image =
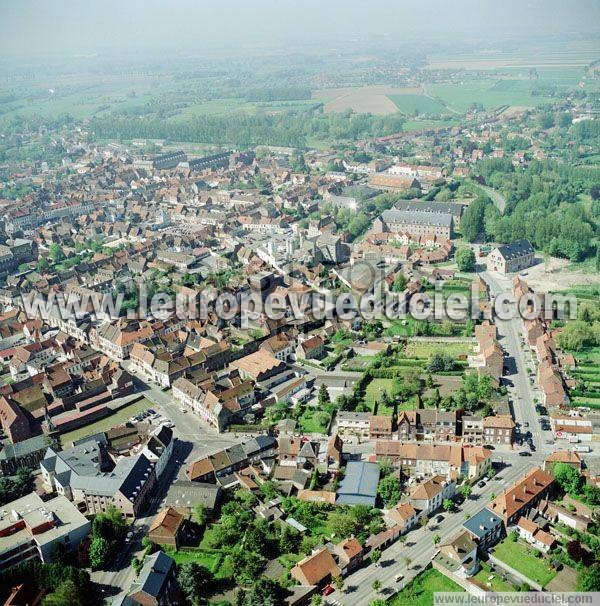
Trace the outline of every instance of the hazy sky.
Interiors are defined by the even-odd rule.
[[[401,41],[430,38],[462,41],[466,38],[476,38],[521,36],[529,31],[532,35],[591,33],[600,34],[600,1],[594,0],[235,0],[0,0],[0,53],[4,55],[74,52],[83,54],[107,49],[130,50],[170,46],[193,52],[207,46],[233,46],[258,40],[268,43],[294,42],[329,36],[386,34]]]

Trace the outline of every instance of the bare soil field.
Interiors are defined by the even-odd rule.
[[[550,257],[547,263],[542,260],[536,265],[522,272],[526,281],[534,290],[549,291],[558,291],[566,289],[573,286],[595,283],[600,283],[600,276],[585,271],[583,267],[581,269],[570,267],[569,260]]]
[[[398,111],[397,107],[387,95],[422,94],[421,89],[413,87],[366,86],[368,87],[326,89],[314,91],[311,97],[325,102],[324,108],[326,112],[343,112],[350,109],[358,113],[368,112],[373,114],[382,115],[392,114]]]

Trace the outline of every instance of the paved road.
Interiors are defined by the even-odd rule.
[[[506,206],[506,199],[496,190],[490,187],[479,184],[476,184],[478,188],[484,191],[490,198],[497,207],[501,214],[503,214],[505,210]]]
[[[539,392],[536,381],[535,374],[536,365],[530,349],[524,339],[524,326],[521,318],[518,314],[513,320],[503,320],[495,318],[499,339],[504,350],[508,352],[509,356],[505,361],[509,371],[507,375],[509,395],[512,402],[513,414],[515,421],[521,424],[522,432],[530,431],[535,447],[542,452],[549,452],[553,449],[545,441],[551,437],[551,432],[544,432],[541,428],[538,415],[535,409],[534,397],[539,399]],[[490,286],[490,291],[493,296],[512,290],[512,283],[510,279],[503,278],[489,272],[484,272],[483,276]]]
[[[134,574],[130,564],[133,555],[139,556],[142,552],[141,543],[153,518],[160,509],[169,487],[176,478],[185,478],[185,469],[190,462],[201,456],[242,441],[242,436],[234,434],[218,434],[215,430],[201,422],[193,413],[181,411],[170,394],[147,382],[138,374],[133,372],[128,368],[134,378],[137,391],[143,394],[152,404],[155,410],[174,423],[173,434],[176,439],[172,458],[167,469],[155,488],[154,492],[144,510],[142,517],[136,519],[131,526],[134,535],[130,543],[123,545],[111,570],[93,572],[92,578],[108,602],[114,598],[115,594],[128,588],[134,579]]]
[[[335,591],[327,597],[326,602],[332,604],[367,606],[375,599],[389,596],[403,587],[428,565],[437,549],[433,543],[433,535],[438,534],[443,542],[451,539],[459,532],[467,514],[472,515],[489,503],[492,493],[498,493],[521,477],[532,467],[539,464],[539,456],[529,457],[520,457],[516,453],[503,456],[507,466],[499,472],[497,477],[489,481],[484,488],[474,487],[473,494],[455,513],[442,513],[444,519],[439,525],[434,523],[434,515],[428,527],[415,529],[407,533],[405,543],[396,542],[382,552],[382,556],[378,565],[370,564],[345,578],[345,592]],[[380,581],[382,589],[378,595],[370,586],[375,578]],[[395,576],[400,573],[406,577],[401,583],[395,583]],[[410,568],[407,568],[404,559],[411,558]]]
[[[186,462],[203,455],[208,454],[242,441],[241,437],[231,433],[219,434],[215,429],[204,423],[194,414],[190,412],[183,412],[173,398],[171,394],[150,383],[141,375],[132,371],[127,361],[122,364],[132,375],[136,384],[136,389],[153,404],[155,410],[173,422],[175,426],[173,430],[175,437],[190,445],[191,451],[186,457]]]

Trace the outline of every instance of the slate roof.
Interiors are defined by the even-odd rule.
[[[498,247],[498,250],[503,257],[507,260],[518,258],[525,255],[534,253],[534,250],[530,242],[526,239],[523,239]]]
[[[480,539],[481,539],[490,531],[503,523],[501,518],[488,509],[484,507],[463,523],[463,527],[473,535]]]
[[[364,504],[374,506],[375,504],[380,473],[378,464],[359,461],[351,461],[347,464],[345,477],[341,482],[337,491],[338,497],[337,502],[340,504],[346,504],[351,505]]]
[[[450,228],[452,226],[453,216],[448,213],[435,213],[426,211],[408,210],[400,210],[390,209],[383,212],[381,216],[382,220],[386,223],[402,223],[417,224],[441,226]]]

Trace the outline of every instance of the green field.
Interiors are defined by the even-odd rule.
[[[511,84],[517,90],[502,90],[505,81],[491,79],[469,80],[463,83],[451,84],[435,84],[428,86],[427,90],[434,97],[440,98],[450,109],[463,114],[474,103],[482,104],[485,109],[493,109],[504,105],[523,106],[535,106],[550,103],[555,99],[549,97],[533,96],[529,89],[519,90],[519,85]],[[515,82],[511,80],[507,82]]]
[[[422,572],[418,575],[400,591],[390,598],[386,603],[390,606],[405,606],[409,604],[412,606],[432,606],[435,592],[464,592],[462,588],[447,577],[436,570],[432,568]]]
[[[69,443],[94,434],[100,432],[106,431],[124,422],[131,417],[153,406],[151,402],[145,398],[141,399],[128,405],[111,415],[85,426],[63,434],[61,434],[61,443],[65,446]]]
[[[376,401],[377,403],[384,392],[393,399],[398,394],[400,385],[398,380],[394,379],[382,379],[376,378],[371,381],[366,388],[365,401],[370,410],[374,410]],[[377,414],[389,416],[393,411],[393,407],[384,407],[380,405],[378,407]]]
[[[449,119],[435,120],[407,119],[404,123],[402,129],[405,132],[411,132],[432,129],[449,128],[460,123],[460,119]],[[439,267],[442,264],[438,264]]]
[[[534,556],[535,549],[526,545],[520,541],[514,542],[507,537],[493,549],[493,555],[530,579],[544,587],[556,576],[556,572],[550,568],[549,562],[543,558]]]
[[[416,112],[419,114],[439,114],[447,111],[444,105],[436,99],[423,95],[405,94],[407,95],[390,95],[388,96],[401,112],[411,116]]]
[[[408,358],[423,358],[427,359],[436,353],[442,353],[457,358],[462,355],[465,356],[474,353],[474,349],[473,344],[469,343],[453,342],[428,342],[412,341],[407,344],[405,353]]]

